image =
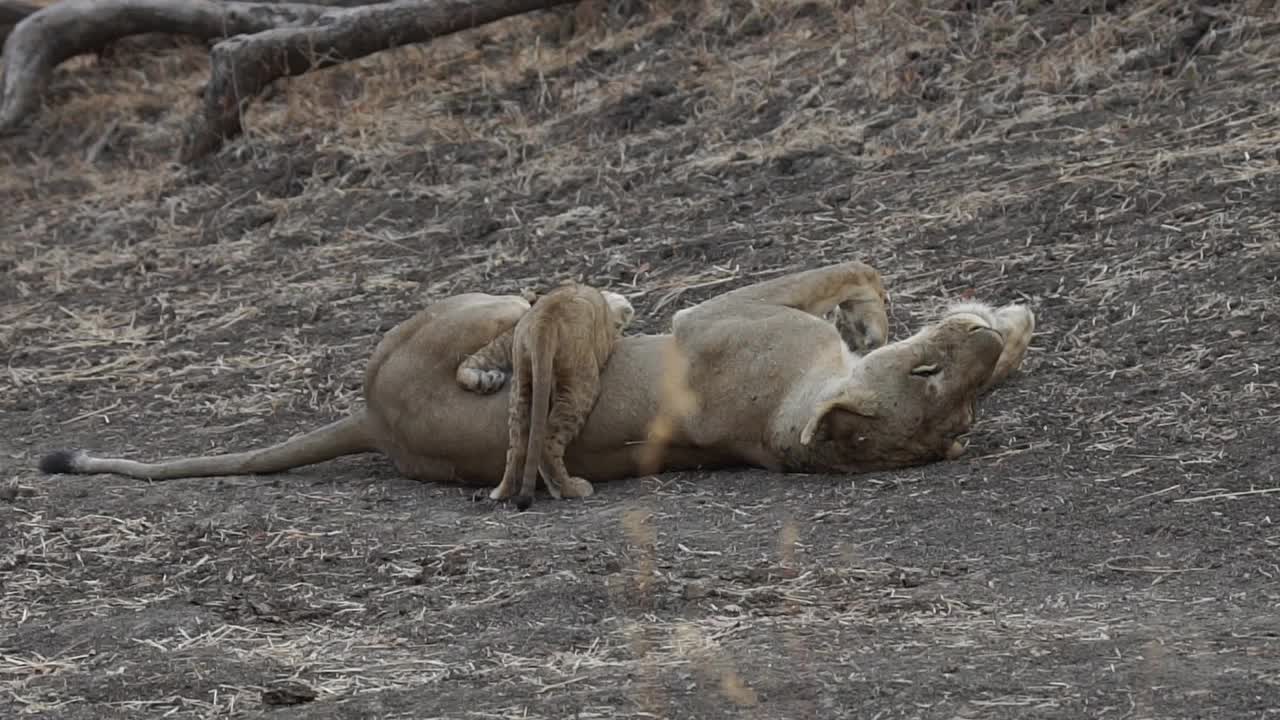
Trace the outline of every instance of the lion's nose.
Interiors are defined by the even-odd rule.
[[[860,322],[859,329],[863,336],[865,346],[870,349],[879,348],[885,344],[886,339],[885,335],[878,327]]]

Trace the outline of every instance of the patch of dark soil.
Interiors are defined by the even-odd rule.
[[[714,14],[702,23],[701,30],[717,49],[734,47],[740,43],[745,43],[768,33],[780,25],[781,19],[777,13],[753,3],[742,0],[734,0],[721,7],[720,12]],[[800,15],[798,7],[794,12]]]
[[[388,162],[382,171],[397,176],[406,176],[433,184],[446,184],[469,172],[487,167],[505,160],[508,151],[500,145],[491,141],[480,141],[465,143],[426,143],[425,139],[418,141],[409,138],[409,144],[420,142],[427,145],[421,150],[413,151]]]
[[[684,124],[690,116],[692,104],[701,97],[701,93],[696,91],[692,93],[682,92],[674,82],[660,81],[648,84],[625,96],[616,103],[602,110],[598,120],[591,126],[596,130],[610,135],[642,132]]]
[[[613,48],[593,48],[586,53],[582,59],[564,71],[565,76],[572,78],[586,77],[611,73],[621,70],[630,63],[651,60],[655,49],[663,49],[674,39],[681,35],[679,22],[649,24],[651,30],[636,42]]]

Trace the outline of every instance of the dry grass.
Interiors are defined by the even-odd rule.
[[[207,67],[196,49],[104,66],[82,59],[59,72],[36,129],[0,143],[0,245],[0,411],[12,432],[0,442],[11,483],[0,498],[0,623],[0,708],[33,717],[598,717],[1264,717],[1277,703],[1274,437],[1280,420],[1274,313],[1280,120],[1275,112],[1280,18],[1268,3],[1068,3],[812,2],[660,3],[630,18],[581,12],[570,35],[561,16],[517,20],[285,82],[251,111],[248,136],[197,169],[169,163]],[[897,335],[955,297],[1029,301],[1040,319],[1025,375],[985,403],[971,460],[893,473],[802,480],[759,472],[669,475],[601,487],[596,497],[516,516],[467,503],[463,489],[404,482],[379,460],[351,459],[275,477],[147,485],[117,478],[43,478],[29,468],[52,441],[150,457],[248,447],[317,425],[357,405],[365,358],[383,331],[428,301],[459,291],[519,292],[571,276],[618,288],[634,300],[641,330],[658,331],[679,307],[752,280],[859,256],[886,274]]]

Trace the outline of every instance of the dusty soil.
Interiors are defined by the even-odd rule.
[[[1265,718],[1280,715],[1280,496],[1277,284],[1280,273],[1280,16],[1265,3],[1079,2],[768,3],[718,2],[675,12],[619,2],[600,25],[569,27],[562,15],[525,18],[279,84],[248,116],[249,135],[194,168],[170,163],[206,70],[203,47],[74,61],[58,71],[42,112],[21,135],[0,139],[0,291],[0,470],[0,715],[29,717],[578,718]],[[640,331],[661,331],[677,308],[753,279],[855,257],[874,263],[889,280],[895,334],[909,333],[937,303],[965,296],[1032,304],[1040,323],[1025,371],[985,401],[969,458],[908,471],[851,476],[789,476],[754,470],[670,474],[601,485],[589,500],[539,504],[528,514],[471,502],[466,488],[406,481],[378,456],[353,457],[273,476],[148,483],[114,476],[42,476],[33,468],[41,452],[64,445],[143,459],[250,448],[323,424],[357,405],[365,360],[382,333],[425,303],[461,290],[518,291],[571,276],[621,289],[634,299]]]

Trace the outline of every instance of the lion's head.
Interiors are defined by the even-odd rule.
[[[819,465],[845,471],[863,471],[907,466],[960,456],[964,449],[958,438],[970,430],[975,419],[976,400],[995,370],[1006,343],[1005,331],[1013,324],[1032,322],[1030,311],[1016,305],[999,311],[976,302],[949,307],[937,322],[904,339],[873,350],[855,361],[852,374],[821,399],[799,437],[810,459]]]

